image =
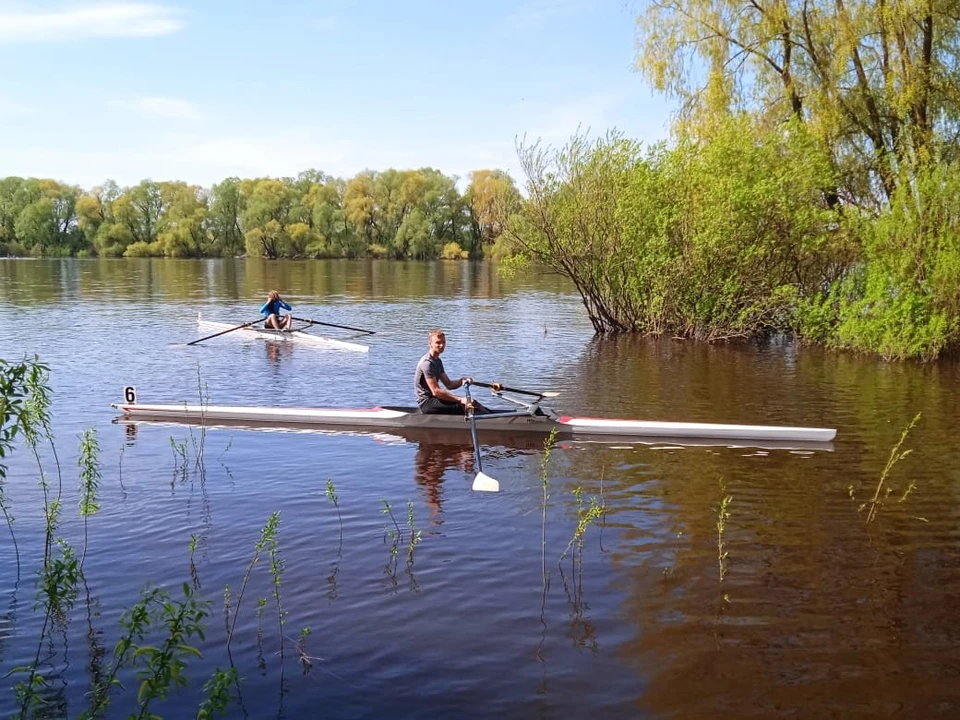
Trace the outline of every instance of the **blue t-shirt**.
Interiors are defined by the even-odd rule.
[[[429,387],[425,378],[433,378],[438,384],[445,373],[443,363],[439,357],[432,358],[428,352],[419,361],[416,368],[414,385],[418,407],[434,396]]]
[[[293,308],[281,299],[276,300],[269,300],[263,304],[260,310],[260,313],[265,316],[269,316],[271,314],[275,314],[279,315],[280,309],[283,309],[291,312]]]

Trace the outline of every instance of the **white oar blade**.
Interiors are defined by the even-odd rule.
[[[498,481],[482,472],[479,472],[476,476],[472,487],[473,491],[498,492],[500,487]]]

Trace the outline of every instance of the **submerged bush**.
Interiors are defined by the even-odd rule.
[[[555,153],[534,145],[520,150],[529,193],[521,212],[505,219],[507,238],[521,247],[523,253],[574,281],[597,332],[631,331],[706,339],[746,337],[768,330],[789,330],[790,299],[813,292],[831,277],[838,246],[831,243],[836,214],[824,206],[821,188],[830,183],[830,165],[800,126],[789,126],[772,133],[758,131],[747,118],[730,118],[708,142],[682,141],[672,150],[660,145],[643,155],[641,145],[615,132],[593,142],[580,135]]]

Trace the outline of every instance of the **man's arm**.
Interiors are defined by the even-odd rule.
[[[461,404],[466,404],[466,399],[453,394],[447,390],[442,389],[435,378],[428,376],[424,376],[427,384],[434,397]],[[459,380],[456,384],[452,383],[445,373],[440,378],[448,388],[453,389],[460,386]]]
[[[455,389],[461,387],[463,383],[466,378],[462,377],[455,381],[450,379],[444,371],[440,376],[440,379],[448,389]]]

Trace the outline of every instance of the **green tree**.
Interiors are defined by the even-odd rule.
[[[247,254],[269,258],[292,257],[298,256],[291,244],[287,227],[290,221],[291,210],[298,199],[296,189],[291,182],[283,180],[261,179],[252,181],[245,181],[240,185],[246,197],[245,208],[241,217],[241,226],[244,232]]]
[[[245,197],[241,191],[241,181],[237,178],[228,178],[213,186],[211,190],[207,222],[211,239],[211,252],[219,256],[234,256],[244,253],[245,240],[241,225],[241,217],[245,209]]]
[[[464,200],[469,216],[471,248],[476,255],[482,248],[491,248],[503,232],[503,221],[518,212],[521,205],[521,196],[513,179],[504,170],[484,170],[471,172],[470,181],[464,195]]]
[[[804,0],[759,0],[745,4],[731,0],[660,0],[649,4],[637,20],[637,66],[657,88],[682,99],[681,131],[697,135],[710,131],[717,116],[742,108],[764,118],[770,128],[791,117],[809,124],[811,135],[825,145],[838,169],[839,193],[848,201],[874,208],[890,199],[900,183],[939,158],[952,159],[957,153],[955,140],[960,108],[956,69],[960,47],[960,0]]]
[[[402,250],[403,256],[415,259],[435,259],[439,253],[440,242],[433,233],[430,225],[420,208],[413,208],[404,218],[397,232],[394,245],[398,252]]]
[[[64,185],[52,180],[35,181],[40,197],[24,207],[15,221],[14,228],[18,240],[34,254],[39,255],[67,256],[76,252],[82,244],[82,234],[77,224],[76,203],[81,191],[76,187]]]
[[[132,242],[139,243],[143,246],[155,246],[164,210],[164,205],[160,185],[150,180],[144,180],[134,187],[125,189],[113,202],[112,207],[116,223],[123,226],[125,231],[111,233],[112,237],[117,240],[129,238]]]
[[[208,213],[207,197],[202,188],[181,182],[165,182],[160,184],[160,191],[164,213],[161,219],[157,239],[163,255],[170,257],[200,257],[204,255],[209,244],[206,230]]]
[[[116,223],[113,212],[113,203],[123,192],[113,180],[107,180],[103,185],[95,187],[89,192],[78,197],[76,207],[79,228],[86,240],[86,246],[98,255],[117,256],[121,254],[130,241],[124,243],[122,238],[116,238]]]
[[[375,194],[375,185],[377,181],[377,173],[373,171],[363,171],[348,181],[346,185],[343,197],[343,208],[345,217],[362,243],[369,246],[382,242],[384,237],[381,226]]]

